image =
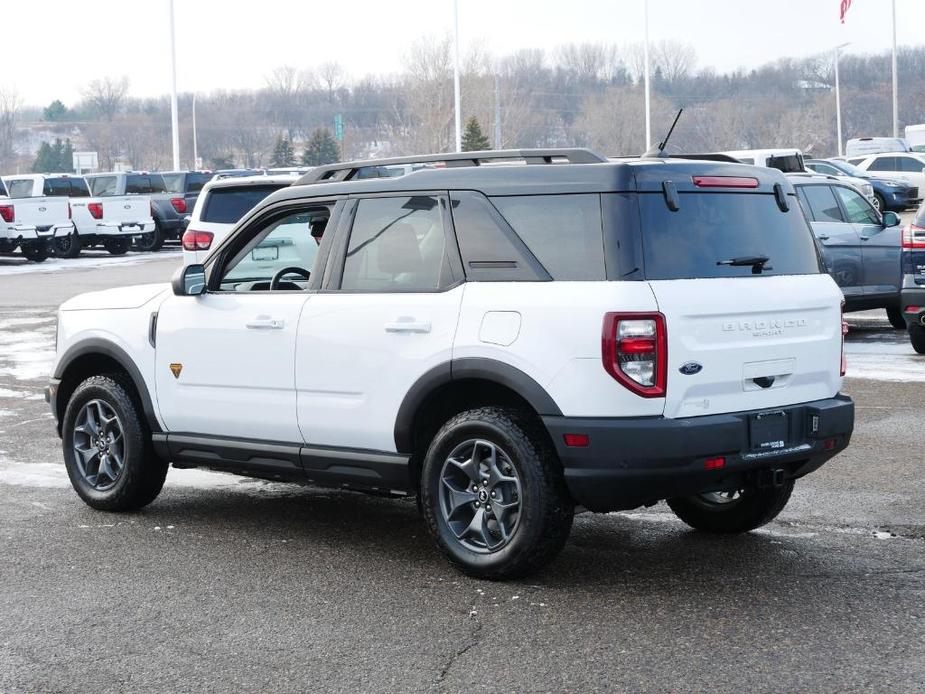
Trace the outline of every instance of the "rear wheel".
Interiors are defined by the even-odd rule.
[[[81,244],[79,236],[75,230],[64,236],[56,236],[53,241],[53,249],[56,256],[64,258],[74,258],[78,257],[81,251]]]
[[[571,528],[574,510],[556,454],[539,425],[521,411],[504,408],[485,407],[464,412],[447,421],[431,442],[424,461],[421,483],[421,505],[429,530],[446,558],[464,573],[481,578],[503,579],[526,575],[541,568],[553,559],[564,546]]]
[[[911,324],[908,329],[910,339],[913,349],[919,354],[925,354],[925,327],[915,324]]]
[[[154,231],[146,234],[142,234],[134,238],[134,246],[136,250],[143,252],[155,252],[161,249],[164,242],[163,233],[159,223],[155,220],[155,227]]]
[[[47,244],[43,241],[42,241],[21,245],[21,252],[25,258],[33,262],[43,262],[48,258],[49,254]]]
[[[79,385],[68,402],[62,424],[62,440],[65,463],[72,485],[82,500],[93,508],[109,511],[126,511],[143,507],[155,499],[162,488],[169,465],[154,454],[140,408],[131,395],[131,386],[123,376],[113,374],[89,377]]]
[[[714,533],[729,534],[746,532],[767,524],[777,516],[787,504],[794,487],[794,481],[791,480],[778,487],[755,488],[725,492],[711,492],[688,497],[669,499],[667,503],[674,513],[686,524],[698,530]]]
[[[897,306],[895,307],[889,307],[886,309],[889,322],[892,327],[897,330],[906,330],[906,322],[900,308]]]
[[[129,244],[129,238],[111,238],[103,241],[104,248],[112,255],[123,255],[128,252]]]

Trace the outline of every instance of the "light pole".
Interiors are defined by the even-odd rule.
[[[648,0],[644,0],[644,91],[645,113],[645,129],[646,151],[650,148],[651,144],[650,92],[650,82],[649,75],[650,71],[649,56],[649,7]]]
[[[174,12],[174,0],[169,0],[170,41],[171,57],[171,75],[172,79],[171,102],[172,151],[173,159],[173,170],[180,170],[179,132],[178,123],[178,111],[176,69],[175,31]]]
[[[838,156],[843,156],[841,106],[840,95],[839,62],[841,48],[842,49],[850,45],[850,43],[844,43],[835,47],[834,73],[835,79],[836,120],[837,138],[837,146]]]
[[[896,1],[892,0],[892,106],[893,138],[899,138],[898,112],[898,86],[897,63],[896,17]]]
[[[458,9],[458,0],[454,0],[454,95],[455,147],[457,152],[462,152],[461,121],[460,90],[459,57],[459,32]]]
[[[196,93],[194,92],[192,96],[192,125],[193,147],[193,168],[197,169],[201,168],[199,162],[198,151],[197,132],[196,109]]]

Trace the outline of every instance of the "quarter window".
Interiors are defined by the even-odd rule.
[[[446,249],[446,238],[443,223],[443,210],[440,198],[424,195],[362,199],[358,203],[346,253],[340,289],[367,292],[409,291],[432,292],[448,286],[452,281]]]
[[[898,170],[905,172],[920,173],[925,169],[925,161],[923,161],[913,157],[897,157],[900,166]]]
[[[896,157],[878,157],[872,161],[868,168],[869,171],[896,171],[898,162]]]

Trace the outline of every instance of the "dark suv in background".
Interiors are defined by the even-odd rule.
[[[135,248],[140,251],[158,251],[167,239],[179,239],[186,227],[189,208],[183,196],[170,192],[161,173],[135,172],[130,171],[94,174],[85,176],[95,197],[103,197],[139,194],[148,196],[151,200],[151,212],[155,222],[155,231],[138,237],[135,242]]]
[[[181,171],[177,172],[161,172],[168,192],[183,195],[186,205],[187,214],[192,212],[200,192],[205,184],[214,178],[214,173],[207,171]]]
[[[918,211],[913,221],[903,229],[902,248],[902,278],[901,305],[913,348],[920,354],[925,354],[925,204]]]

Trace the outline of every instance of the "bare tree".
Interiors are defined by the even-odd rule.
[[[18,93],[12,89],[0,89],[0,162],[4,170],[10,170],[16,155],[14,146],[16,133],[16,126],[20,115],[22,103]]]
[[[448,150],[451,144],[450,127],[453,117],[451,39],[447,36],[441,38],[431,37],[414,42],[405,60],[407,73],[404,85],[404,106],[396,114],[402,122],[402,138],[406,147],[418,152],[439,152]]]
[[[90,82],[82,91],[82,95],[92,110],[107,121],[111,122],[115,116],[121,109],[126,99],[129,83],[128,78],[124,76],[120,78],[107,77]]]
[[[324,88],[327,92],[329,101],[334,101],[334,93],[345,83],[346,73],[340,64],[336,62],[326,62],[319,67],[317,73]]]
[[[583,44],[567,44],[559,47],[556,53],[557,63],[562,69],[569,73],[580,83],[588,84],[599,81],[610,81],[616,61],[616,52],[613,46],[600,43],[585,43]]]
[[[696,52],[694,47],[690,44],[674,40],[667,39],[655,43],[652,47],[652,51],[655,64],[661,71],[663,78],[669,83],[674,83],[688,76],[696,64]]]
[[[293,139],[296,132],[300,131],[305,108],[306,85],[309,75],[292,66],[282,66],[275,69],[265,77],[267,98],[265,108],[268,118],[277,125],[285,129],[289,140]]]

